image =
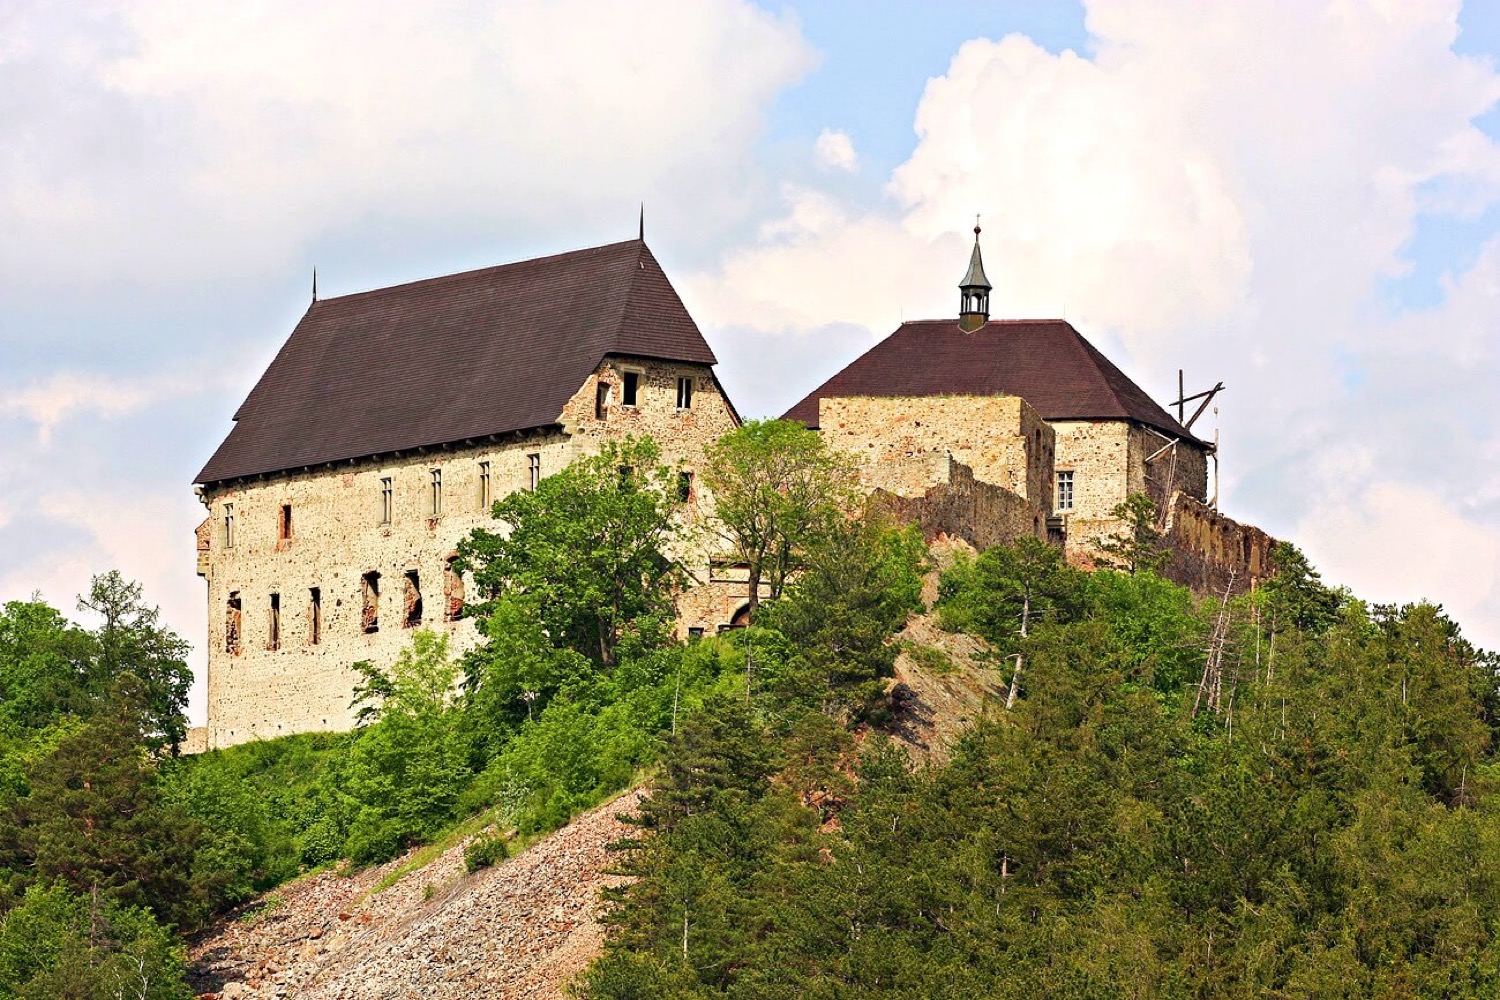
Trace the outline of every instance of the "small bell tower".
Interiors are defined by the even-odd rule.
[[[976,224],[974,228],[975,240],[967,273],[960,285],[961,301],[959,320],[961,328],[967,332],[973,332],[985,324],[989,316],[989,294],[992,287],[985,275],[979,241],[981,230],[976,216]]]

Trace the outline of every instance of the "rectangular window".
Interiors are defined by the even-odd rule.
[[[457,568],[457,556],[451,556],[446,560],[445,575],[445,620],[455,622],[461,619],[465,597],[465,589],[462,576]]]
[[[691,500],[693,493],[693,473],[689,471],[683,471],[678,473],[677,494],[677,498],[679,502],[686,503]]]
[[[533,453],[527,455],[528,465],[528,488],[532,490],[537,489],[541,476],[541,456],[537,453]]]
[[[431,469],[430,474],[430,516],[435,517],[442,515],[442,473],[440,469]]]
[[[487,461],[479,462],[479,502],[481,510],[488,511],[492,503],[491,480],[491,463]]]
[[[229,549],[235,546],[235,508],[233,503],[227,503],[224,507],[223,530],[224,546]]]
[[[1056,508],[1059,512],[1073,511],[1074,503],[1074,471],[1059,471],[1057,475]]]
[[[313,586],[310,590],[309,619],[309,643],[315,645],[321,643],[322,623],[321,589]]]
[[[676,405],[678,409],[691,409],[693,392],[693,379],[689,377],[678,377],[677,382],[677,401]]]
[[[702,627],[691,627],[688,629],[689,639],[702,639],[706,630]]]
[[[274,651],[279,650],[281,641],[281,632],[280,597],[279,593],[271,593],[270,598],[270,604],[269,609],[270,613],[267,649]]]
[[[380,524],[390,524],[392,520],[393,506],[393,479],[388,477],[380,480],[381,488]]]
[[[420,588],[419,572],[415,570],[410,570],[405,573],[403,598],[404,604],[404,612],[403,627],[408,628],[421,627],[423,615],[423,603]]]
[[[361,622],[363,633],[374,633],[379,631],[379,594],[380,574],[374,570],[364,574],[362,578],[362,613]]]
[[[640,373],[626,370],[623,374],[622,399],[622,405],[630,407],[636,406],[638,402],[638,397]]]
[[[225,649],[226,653],[237,655],[241,652],[241,619],[242,603],[239,591],[231,591],[228,596],[226,606]]]
[[[610,385],[602,380],[597,383],[596,390],[596,402],[595,413],[596,419],[603,420],[607,419]]]
[[[292,506],[289,504],[283,504],[280,509],[280,513],[278,525],[278,541],[289,541],[292,537]]]

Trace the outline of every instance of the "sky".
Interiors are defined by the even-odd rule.
[[[632,237],[644,202],[647,238],[719,357],[721,378],[744,415],[775,416],[905,319],[953,316],[977,213],[996,317],[1066,317],[1162,403],[1172,400],[1180,367],[1191,389],[1227,384],[1194,431],[1219,439],[1221,509],[1302,547],[1329,580],[1374,601],[1440,601],[1478,643],[1500,647],[1500,76],[1500,5],[1437,0],[974,2],[523,1],[102,2],[0,4],[0,601],[41,597],[69,614],[92,575],[113,568],[138,581],[203,664],[204,584],[194,575],[195,475],[229,429],[231,415],[308,305],[314,267],[322,297]]]

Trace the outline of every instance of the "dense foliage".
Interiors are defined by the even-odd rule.
[[[943,579],[944,620],[987,635],[1004,661],[1023,653],[1027,662],[1017,703],[974,726],[946,765],[914,770],[903,752],[869,739],[851,769],[849,742],[827,736],[772,742],[774,718],[729,702],[692,719],[672,742],[657,786],[638,819],[653,834],[631,843],[622,864],[641,879],[617,896],[609,951],[584,977],[585,996],[892,997],[1494,996],[1500,988],[1500,772],[1494,759],[1496,662],[1470,646],[1436,606],[1368,607],[1323,586],[1295,549],[1282,552],[1283,577],[1251,599],[1198,601],[1147,571],[1083,575],[1029,551],[995,549],[957,565]],[[1035,616],[1021,638],[1018,611],[1029,588]]]

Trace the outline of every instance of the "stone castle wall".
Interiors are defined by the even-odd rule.
[[[918,525],[929,542],[940,536],[961,538],[980,550],[998,544],[1011,544],[1028,535],[1046,541],[1046,513],[1035,504],[1005,488],[977,479],[972,469],[950,457],[944,457],[941,478],[919,494],[898,493],[881,488],[874,488],[869,499],[870,510],[899,521]],[[921,461],[922,472],[934,472],[931,461]]]
[[[1073,472],[1073,508],[1057,512],[1066,518],[1067,556],[1075,565],[1092,566],[1096,540],[1117,530],[1120,524],[1111,512],[1132,493],[1143,492],[1164,506],[1166,498],[1180,491],[1200,501],[1207,497],[1207,455],[1200,447],[1184,442],[1155,455],[1169,442],[1145,428],[1122,420],[1053,421],[1057,438],[1055,472]]]
[[[1261,529],[1234,521],[1188,495],[1176,492],[1169,503],[1163,539],[1171,554],[1161,574],[1202,594],[1223,594],[1226,588],[1238,593],[1255,590],[1272,572],[1271,554],[1277,542]]]
[[[466,583],[453,577],[447,565],[459,542],[478,526],[495,527],[483,498],[481,463],[489,463],[489,500],[529,487],[533,455],[543,477],[598,449],[602,440],[649,435],[662,447],[664,461],[696,474],[706,446],[738,423],[709,368],[610,358],[586,381],[559,417],[560,428],[449,449],[437,449],[213,488],[203,496],[210,515],[197,534],[200,573],[208,581],[208,747],[304,731],[348,729],[354,723],[349,703],[357,677],[349,665],[360,660],[390,665],[419,626],[447,633],[454,653],[469,649],[477,639],[473,622],[449,618],[463,600]],[[732,594],[709,595],[688,603],[681,628],[718,626],[710,617],[735,600]],[[621,406],[621,379],[627,369],[640,374],[638,406]],[[711,503],[695,482],[686,520],[696,520]],[[694,379],[692,406],[676,407],[678,377]],[[708,554],[681,553],[695,574],[707,578]],[[441,509],[432,510],[432,475],[441,472]],[[600,382],[609,387],[603,420],[595,415]],[[224,524],[227,505],[233,505],[234,544],[229,547]],[[391,483],[391,518],[384,522],[383,479]],[[290,536],[283,538],[283,507],[290,507]],[[368,573],[378,573],[378,595],[371,594]]]
[[[1002,488],[1047,512],[1051,507],[1055,443],[1053,430],[1026,401],[1014,396],[943,396],[935,397],[826,397],[819,402],[820,433],[830,447],[852,454],[860,464],[862,483],[901,496],[918,496],[934,485],[948,481],[947,457],[972,470],[973,477],[985,483]]]

